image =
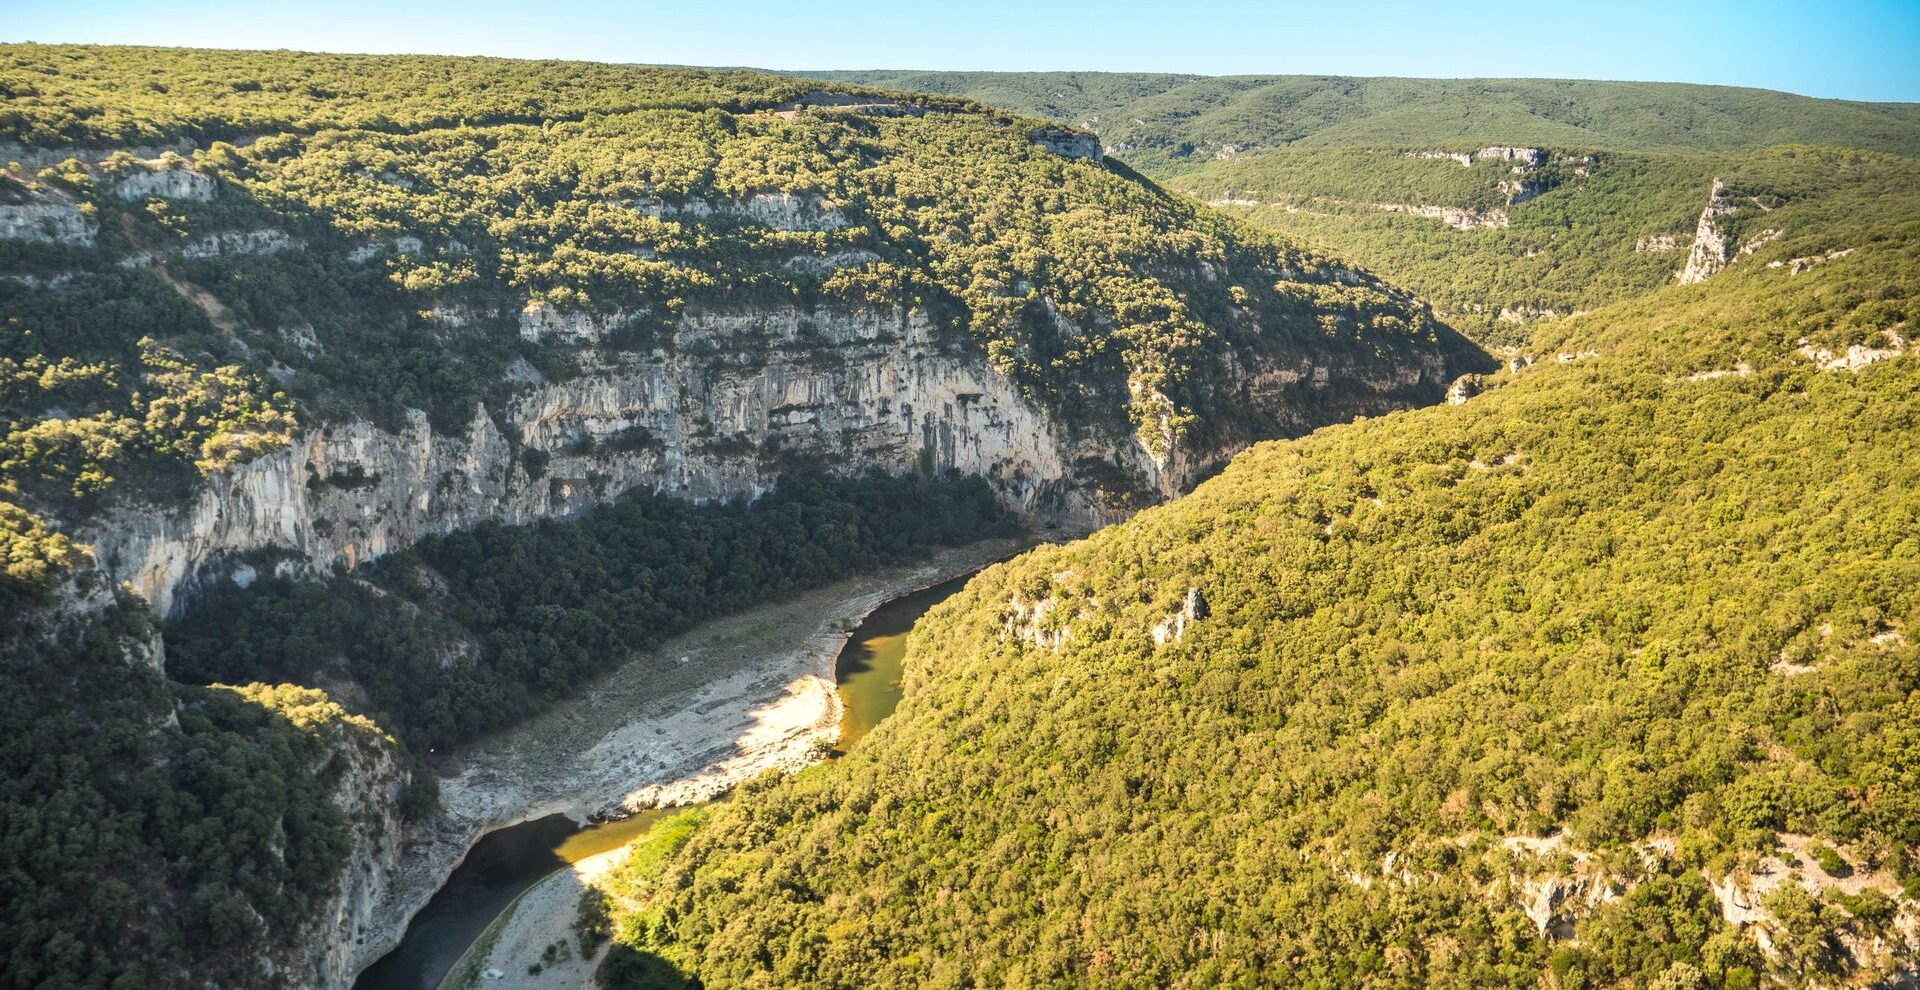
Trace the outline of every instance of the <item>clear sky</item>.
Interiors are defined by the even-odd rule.
[[[1413,0],[1317,0],[1313,2],[1142,0],[796,0],[780,3],[733,0],[310,0],[300,3],[223,0],[0,0],[0,39],[377,52],[468,54],[794,69],[857,68],[1168,71],[1214,74],[1297,73],[1446,77],[1530,76],[1699,82],[1764,87],[1823,97],[1920,102],[1920,0],[1646,0],[1442,3]]]

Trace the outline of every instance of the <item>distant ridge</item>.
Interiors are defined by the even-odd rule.
[[[1053,72],[1031,73],[853,70],[793,73],[810,78],[961,96],[1024,113],[1043,115],[1096,130],[1110,147],[1130,148],[1129,162],[1153,171],[1176,170],[1210,160],[1222,150],[1277,146],[1324,147],[1423,144],[1464,147],[1486,143],[1512,143],[1620,151],[1721,151],[1789,144],[1829,145],[1910,155],[1920,154],[1920,104],[1828,100],[1758,89],[1693,84],[1536,79],[1432,79],[1291,75],[1215,77],[1156,73]]]

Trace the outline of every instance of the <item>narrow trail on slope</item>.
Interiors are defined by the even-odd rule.
[[[213,325],[229,338],[235,337],[242,326],[229,308],[203,287],[177,278],[167,270],[163,254],[150,249],[138,238],[132,216],[123,212],[120,216],[122,228],[138,253],[150,259],[149,269],[185,300],[199,308]]]

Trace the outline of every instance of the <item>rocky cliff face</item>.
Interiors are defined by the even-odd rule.
[[[46,200],[0,206],[0,239],[88,247],[93,244],[97,227],[75,204],[50,198]]]
[[[1698,219],[1695,236],[1690,248],[1686,266],[1675,276],[1681,284],[1695,284],[1705,280],[1723,268],[1729,259],[1730,253],[1727,237],[1722,222],[1734,212],[1735,207],[1723,194],[1724,184],[1717,177],[1713,182],[1708,202]]]
[[[279,978],[291,989],[349,987],[367,962],[365,948],[376,924],[376,912],[400,864],[404,824],[397,810],[400,792],[408,780],[408,771],[399,763],[391,746],[364,740],[338,739],[336,763],[344,768],[334,791],[334,801],[351,823],[354,854],[330,900],[311,918],[303,935],[290,944],[265,954],[270,976]]]
[[[1700,214],[1685,266],[1674,277],[1682,284],[1697,284],[1713,276],[1741,257],[1753,254],[1782,236],[1786,232],[1778,226],[1760,226],[1759,222],[1778,205],[1778,197],[1771,197],[1776,205],[1770,207],[1763,197],[1729,192],[1724,182],[1716,177],[1713,181],[1708,201]],[[1643,238],[1636,250],[1657,250],[1665,246],[1658,240]],[[1779,267],[1781,262],[1772,262],[1769,267]]]
[[[136,202],[149,196],[186,202],[209,202],[216,192],[217,184],[210,176],[182,167],[163,168],[130,169],[120,173],[115,184],[114,194],[124,202]]]
[[[1097,162],[1103,160],[1105,151],[1096,135],[1059,128],[1048,127],[1036,129],[1029,134],[1029,140],[1053,153],[1072,158],[1086,158]]]
[[[1466,231],[1482,228],[1499,229],[1508,227],[1511,223],[1508,214],[1503,210],[1482,211],[1472,208],[1450,207],[1419,204],[1387,203],[1376,203],[1375,207],[1384,211],[1404,213],[1438,220],[1457,230]]]
[[[98,564],[117,582],[128,582],[163,615],[173,611],[192,584],[230,572],[241,553],[277,551],[283,567],[317,571],[352,567],[423,538],[492,520],[513,523],[574,514],[637,488],[701,501],[760,493],[796,464],[846,471],[948,469],[986,478],[1008,504],[1038,521],[1074,528],[1095,527],[1124,513],[1115,478],[1134,494],[1167,497],[1191,486],[1256,437],[1227,435],[1204,445],[1150,453],[1124,424],[1070,423],[1023,397],[965,343],[946,339],[924,312],[902,309],[806,309],[784,306],[749,312],[692,311],[682,317],[671,346],[644,353],[581,349],[582,374],[564,381],[543,382],[529,366],[519,371],[531,384],[501,410],[478,409],[462,432],[437,434],[420,412],[396,433],[359,420],[313,428],[289,447],[208,481],[185,506],[127,506],[86,528]],[[1275,421],[1304,430],[1330,412],[1341,417],[1379,412],[1442,395],[1451,376],[1440,357],[1396,367],[1231,354],[1220,387]],[[590,322],[544,312],[532,323],[559,340],[591,341]]]
[[[1770,965],[1796,965],[1777,948],[1790,927],[1768,906],[1779,890],[1797,886],[1811,896],[1838,894],[1856,898],[1869,891],[1889,905],[1877,932],[1850,925],[1835,932],[1831,945],[1854,978],[1837,980],[1834,985],[1881,986],[1900,985],[1883,981],[1913,972],[1915,956],[1920,953],[1920,907],[1906,897],[1895,877],[1885,869],[1867,869],[1861,857],[1831,852],[1838,874],[1828,873],[1808,850],[1820,844],[1805,835],[1776,833],[1776,853],[1748,857],[1728,871],[1701,871],[1727,925],[1753,943]],[[1628,896],[1654,870],[1670,865],[1677,853],[1674,838],[1649,838],[1626,847],[1634,856],[1609,868],[1600,855],[1568,845],[1563,835],[1549,837],[1509,836],[1500,840],[1515,872],[1497,879],[1487,888],[1490,895],[1522,909],[1541,936],[1562,939],[1577,936],[1580,925],[1599,908]]]

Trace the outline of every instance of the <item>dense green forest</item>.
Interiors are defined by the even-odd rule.
[[[1488,346],[1524,346],[1539,323],[1655,290],[1680,270],[1713,179],[1723,178],[1770,202],[1783,193],[1801,196],[1861,181],[1883,185],[1908,179],[1858,151],[1920,153],[1920,112],[1911,105],[1850,103],[1767,91],[1676,84],[1541,80],[1427,80],[1320,77],[1213,77],[1116,73],[972,73],[830,72],[821,78],[961,96],[1094,129],[1114,155],[1174,188],[1334,257],[1346,258],[1429,301],[1443,321]],[[1472,212],[1473,229],[1386,208],[1439,207]],[[1479,155],[1483,149],[1517,147],[1541,152],[1538,165]],[[1849,149],[1833,158],[1808,154],[1818,149]]]
[[[0,622],[23,659],[7,682],[20,692],[3,817],[9,832],[7,977],[21,985],[253,984],[263,960],[237,945],[286,945],[338,878],[345,840],[331,800],[342,736],[393,731],[397,758],[463,742],[530,713],[640,646],[704,618],[1010,525],[976,482],[921,478],[797,479],[751,505],[692,506],[640,495],[580,521],[455,534],[325,582],[277,577],[268,553],[251,588],[216,583],[195,611],[169,626],[166,671],[126,668],[110,634],[72,632],[89,652],[70,664],[34,623],[103,595],[84,534],[120,512],[169,513],[249,460],[347,419],[396,429],[415,408],[448,433],[501,410],[534,379],[560,383],[610,362],[662,361],[683,347],[674,330],[685,313],[881,307],[928,314],[949,350],[978,353],[1028,395],[1084,424],[1135,426],[1154,444],[1276,428],[1256,411],[1211,397],[1233,347],[1392,367],[1438,355],[1472,367],[1479,353],[1399,292],[1093,159],[1057,154],[1034,139],[1053,125],[960,101],[730,72],[491,60],[5,44],[0,64]],[[595,344],[544,339],[521,323],[530,303],[614,328]],[[274,712],[335,704],[300,688],[227,690],[196,685],[259,680],[347,687],[325,730]],[[117,903],[90,929],[73,883]],[[707,355],[717,365],[753,367],[759,340]],[[502,430],[530,470],[550,454]],[[414,787],[409,810],[431,811],[431,789]],[[1432,401],[1431,381],[1394,401]],[[1339,414],[1302,405],[1307,426]]]
[[[420,57],[0,44],[0,674],[15,697],[0,736],[0,983],[11,986],[263,985],[263,949],[295,944],[335,888],[356,825],[334,800],[342,780],[377,763],[407,814],[435,812],[430,775],[399,787],[407,761],[517,723],[639,649],[718,615],[1015,526],[981,481],[953,477],[794,473],[759,499],[697,505],[640,491],[572,519],[459,531],[319,576],[265,550],[161,623],[95,568],[85,534],[116,510],[172,511],[249,460],[350,419],[396,429],[417,409],[445,436],[485,415],[536,483],[549,455],[500,417],[525,388],[684,354],[751,371],[769,340],[681,340],[683,318],[771,309],[917,311],[1085,437],[1089,424],[1131,426],[1150,451],[1272,436],[1190,497],[986,571],[913,633],[903,706],[847,757],[667,822],[608,885],[615,945],[601,975],[608,987],[1181,986],[1680,988],[1869,985],[1905,971],[1920,894],[1920,472],[1912,324],[1920,304],[1920,111],[1748,90],[1641,83],[1071,74],[829,73],[826,81],[743,71]],[[1305,387],[1285,424],[1217,386],[1271,355],[1395,374],[1436,358],[1472,376],[1453,403],[1326,428],[1352,409]],[[1766,941],[1729,922],[1717,887],[1773,866],[1803,872],[1757,897]],[[1713,189],[1728,267],[1700,285],[1672,284]],[[606,327],[590,341],[543,336],[528,306]],[[1062,123],[1099,132],[1106,160],[1048,147]],[[1431,380],[1387,396],[1403,406],[1439,401]],[[1513,359],[1502,372],[1457,329]]]
[[[1720,151],[1786,144],[1822,144],[1909,154],[1920,152],[1920,108],[1907,104],[1877,104],[1812,98],[1774,91],[1693,84],[1536,79],[1425,79],[1323,76],[1205,76],[1141,73],[1022,73],[857,70],[805,73],[813,78],[957,96],[1094,129],[1130,163],[1154,175],[1170,174],[1203,165],[1224,148],[1432,146],[1464,151],[1495,144],[1629,151]]]
[[[22,600],[69,556],[56,531],[127,491],[167,501],[197,479],[283,444],[298,428],[360,415],[392,428],[418,408],[449,432],[525,387],[517,361],[561,381],[602,357],[655,355],[677,347],[673,327],[689,308],[904,306],[924,310],[1033,397],[1082,419],[1135,427],[1150,446],[1277,431],[1258,411],[1214,395],[1230,346],[1392,365],[1438,354],[1465,368],[1480,359],[1471,346],[1386,286],[1142,182],[1125,169],[1050,153],[1031,140],[1041,123],[938,97],[837,92],[770,75],[508,61],[0,45],[0,139],[80,155],[40,169],[15,162],[0,178],[0,209],[47,210],[73,224],[71,235],[1,239],[0,344],[0,503],[5,504],[6,600]],[[527,337],[518,321],[529,302],[605,320],[618,331],[588,353]],[[118,142],[195,142],[151,161],[104,150]],[[1334,417],[1302,392],[1308,425]],[[141,194],[165,180],[184,184],[185,195]],[[1398,401],[1432,401],[1431,388],[1410,388]]]
[[[397,132],[512,123],[541,123],[654,109],[735,110],[787,101],[816,88],[754,72],[690,69],[651,71],[600,63],[501,59],[196,50],[151,47],[9,44],[0,49],[0,89],[7,97],[0,115],[0,136],[30,146],[136,147],[189,139],[199,143],[249,140],[263,134],[347,129]]]
[[[228,582],[198,597],[184,617],[167,628],[169,674],[188,682],[279,681],[358,684],[366,693],[370,712],[416,751],[443,750],[517,721],[653,644],[705,621],[807,588],[920,557],[935,545],[955,545],[1019,531],[981,480],[876,476],[848,479],[795,475],[755,501],[700,505],[639,493],[580,519],[510,527],[493,524],[429,540],[376,562],[349,580],[262,578],[243,588]]]
[[[31,638],[16,624],[0,644],[0,670],[13,700],[0,717],[0,985],[17,989],[183,986],[205,980],[240,986],[255,980],[261,944],[283,944],[312,924],[350,848],[349,823],[334,801],[334,786],[353,763],[379,759],[387,744],[376,725],[346,712],[317,691],[292,685],[190,688],[170,684],[143,658],[153,633],[142,602],[127,599],[95,623]]]
[[[1048,547],[988,570],[914,629],[903,705],[846,759],[787,779],[769,779],[696,821],[670,854],[642,856],[617,884],[618,986],[904,986],[1713,987],[1868,985],[1916,963],[1870,949],[1920,897],[1920,552],[1919,365],[1901,351],[1920,308],[1920,203],[1910,182],[1851,182],[1768,216],[1793,233],[1701,285],[1669,288],[1549,326],[1538,364],[1501,374],[1466,404],[1403,412],[1255,448],[1193,494],[1068,546]],[[1726,921],[1711,886],[1775,856],[1797,834],[1824,871],[1761,896],[1770,948]],[[1527,915],[1530,880],[1596,875],[1619,896],[1560,905],[1550,938]],[[1806,270],[1763,262],[1852,249]],[[1853,347],[1885,358],[1850,370],[1830,364]]]

